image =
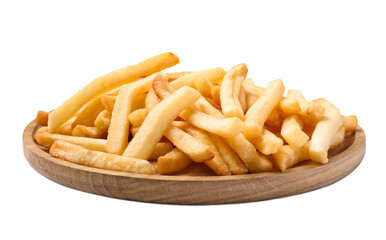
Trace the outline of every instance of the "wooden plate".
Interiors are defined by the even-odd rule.
[[[179,204],[215,204],[249,202],[277,198],[306,192],[327,186],[340,180],[352,172],[361,162],[365,153],[365,133],[359,126],[354,133],[347,134],[344,142],[329,152],[329,163],[324,165],[315,164],[310,161],[301,164],[289,169],[284,173],[276,172],[227,176],[214,176],[212,171],[202,164],[196,164],[177,175],[170,176],[158,175],[148,175],[124,173],[83,166],[52,157],[33,140],[33,134],[39,128],[33,120],[25,129],[23,135],[23,147],[25,156],[31,166],[38,172],[49,179],[65,186],[87,192],[116,198],[147,202]]]

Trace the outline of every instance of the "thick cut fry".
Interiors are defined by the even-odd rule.
[[[277,109],[273,109],[269,115],[266,121],[266,124],[277,129],[280,129],[282,124],[281,114]]]
[[[352,116],[347,116],[343,117],[343,124],[345,128],[346,133],[352,132],[355,131],[358,125],[358,120],[356,116],[354,115],[350,115]]]
[[[146,159],[149,157],[156,144],[161,138],[165,129],[185,108],[196,101],[201,95],[197,90],[189,87],[182,87],[167,98],[166,98],[154,107],[149,113],[138,132],[130,142],[123,155],[124,156]]]
[[[138,109],[134,111],[129,114],[129,120],[132,126],[134,127],[138,127],[142,124],[148,113],[147,109],[143,108],[142,109]]]
[[[149,112],[161,101],[156,94],[153,88],[151,88],[148,92],[145,101],[145,103],[147,111]]]
[[[148,159],[150,160],[154,160],[158,159],[158,157],[162,156],[173,150],[173,145],[169,142],[158,142],[153,151],[149,157]]]
[[[135,111],[135,110],[144,108],[146,107],[145,103],[146,95],[148,94],[144,93],[142,94],[141,94],[133,99],[132,107],[131,111]]]
[[[309,150],[310,142],[307,143],[300,147],[296,147],[288,145],[283,146],[274,154],[273,155],[273,160],[275,164],[276,165],[277,165],[282,172],[285,172],[287,168],[289,168],[298,163],[306,160],[310,159],[309,152]]]
[[[270,155],[277,152],[279,148],[283,146],[283,140],[275,135],[275,134],[264,128],[261,135],[258,137],[250,140],[250,142],[254,145],[257,150],[266,155]]]
[[[214,86],[211,91],[211,95],[213,100],[214,100],[217,105],[221,106],[220,92],[221,88],[220,86]]]
[[[284,90],[283,84],[281,80],[277,80],[269,82],[266,89],[263,93],[254,104],[250,107],[245,116],[244,127],[244,135],[249,139],[255,138],[259,136],[263,129],[264,124],[268,117],[271,112],[281,100]]]
[[[107,111],[112,112],[113,110],[116,99],[116,96],[107,94],[105,94],[101,96],[101,101],[104,107]]]
[[[156,173],[153,167],[148,161],[141,159],[130,158],[112,154],[86,149],[86,148],[62,141],[56,140],[50,149],[50,154],[55,157],[74,163],[102,169],[133,173],[152,174]]]
[[[81,137],[85,137],[94,138],[105,139],[107,136],[107,131],[102,130],[96,127],[91,127],[83,125],[77,125],[72,131],[72,135],[74,136]]]
[[[174,174],[188,167],[193,161],[189,159],[189,157],[180,150],[178,148],[174,148],[174,149],[165,155],[158,158],[157,162],[158,170],[159,174],[164,175],[170,174]]]
[[[167,128],[164,132],[164,136],[177,147],[183,152],[191,159],[196,162],[202,162],[206,160],[212,159],[214,155],[212,151],[208,145],[185,132],[179,128],[173,125],[173,121],[172,125]]]
[[[72,124],[72,129],[73,129],[78,125],[93,126],[94,122],[99,114],[100,112],[104,110],[104,107],[101,101],[101,96],[95,98],[86,104],[85,106],[79,113]]]
[[[117,97],[112,114],[110,126],[108,134],[107,139],[106,151],[110,153],[121,155],[127,146],[128,145],[129,125],[129,115],[132,109],[132,103],[135,98],[140,95],[148,91],[151,87],[154,79],[163,78],[162,74],[154,74],[147,77],[132,83],[128,84],[121,89]]]
[[[242,120],[244,119],[244,113],[241,106],[239,99],[240,90],[243,80],[245,80],[248,70],[245,64],[241,64],[234,67],[227,72],[224,77],[221,86],[220,90],[220,94],[221,106],[223,114],[227,117],[236,117]]]
[[[205,98],[201,97],[194,103],[194,107],[195,107],[199,110],[205,113],[218,118],[224,118],[224,117],[220,110],[215,107],[208,101]]]
[[[232,174],[244,174],[248,173],[248,169],[237,155],[232,149],[225,141],[224,139],[214,134],[210,134],[210,137],[221,155],[222,158],[227,165],[230,170]]]
[[[171,82],[172,86],[177,89],[182,88],[180,87],[186,86],[195,87],[195,83],[200,79],[203,78],[208,80],[214,83],[221,82],[225,74],[225,71],[221,68],[213,68],[206,70],[192,73],[183,77],[181,77],[176,80]]]
[[[164,73],[166,77],[167,77],[170,82],[178,79],[179,78],[186,76],[194,72],[189,71],[185,71],[183,72],[178,72]]]
[[[328,149],[329,149],[333,139],[336,135],[337,131],[343,126],[343,120],[338,109],[333,105],[324,99],[318,99],[313,101],[315,101],[319,103],[325,108],[324,115],[321,121],[318,122],[312,135],[310,148],[309,153],[312,160],[320,163],[324,164],[328,162]]]
[[[99,114],[94,122],[94,126],[102,131],[107,132],[111,121],[111,112],[107,111],[108,110],[104,110]]]
[[[295,147],[300,147],[305,144],[309,140],[309,136],[304,132],[302,131],[303,125],[302,121],[299,119],[298,115],[294,114],[285,118],[282,125],[281,134],[288,144]]]
[[[280,102],[280,107],[283,113],[286,114],[296,114],[302,111],[301,110],[299,103],[296,99],[288,97],[287,98],[283,98]]]
[[[330,146],[330,148],[332,148],[338,145],[344,141],[345,135],[345,128],[344,126],[342,127],[338,130],[336,134],[332,140]]]
[[[79,109],[86,103],[104,92],[106,92],[115,87],[137,80],[139,77],[149,75],[155,73],[179,63],[178,57],[172,53],[162,53],[164,54],[157,55],[135,65],[123,68],[100,77],[91,82],[66,101],[59,107],[51,113],[48,123],[49,131],[52,132],[58,128],[70,118]]]
[[[195,87],[203,96],[208,98],[212,97],[212,90],[215,85],[212,82],[205,78],[199,78],[195,83]]]
[[[247,109],[247,107],[246,96],[245,91],[243,86],[242,85],[240,89],[239,100],[240,104],[243,111],[243,113],[245,113]]]
[[[254,84],[252,79],[248,78],[243,81],[243,85],[242,83],[245,92],[246,98],[247,110],[256,102],[260,95],[264,92],[265,88],[261,87],[259,87]]]
[[[49,112],[43,111],[39,111],[37,114],[37,115],[35,120],[37,124],[43,126],[47,126],[48,124],[48,122]]]
[[[72,125],[73,121],[76,119],[76,116],[75,116],[71,118],[58,129],[54,132],[58,134],[68,135],[72,135]]]
[[[237,154],[247,167],[249,171],[254,173],[259,172],[269,171],[272,170],[272,163],[266,158],[262,155],[257,152],[255,148],[246,138],[241,132],[240,134],[239,134],[232,138],[225,138],[226,141],[229,145]]]

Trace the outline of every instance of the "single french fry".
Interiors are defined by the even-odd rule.
[[[271,112],[281,100],[284,90],[283,84],[281,80],[276,80],[269,82],[266,89],[263,93],[253,105],[249,109],[245,115],[244,128],[244,135],[249,139],[255,138],[259,136],[263,129],[264,124],[268,117]]]
[[[225,75],[222,82],[220,90],[220,94],[221,106],[223,114],[227,117],[236,117],[242,120],[244,119],[244,113],[240,104],[239,97],[241,85],[243,81],[246,77],[248,70],[246,64],[239,64],[228,71]]]
[[[331,141],[330,148],[332,148],[338,145],[344,141],[346,131],[344,126],[339,129],[334,137]]]
[[[188,106],[196,101],[201,95],[197,90],[189,87],[182,87],[167,98],[166,98],[154,107],[148,114],[148,115],[142,124],[138,132],[130,142],[123,155],[124,156],[146,159],[149,157],[156,144],[161,138],[164,131],[173,120]]]
[[[246,98],[247,110],[256,102],[260,95],[264,92],[265,88],[257,86],[254,84],[252,79],[248,78],[243,81],[243,85],[242,83],[245,92]]]
[[[43,147],[47,148],[51,148],[52,144],[57,140],[59,140],[67,142],[84,147],[91,150],[102,151],[104,151],[105,143],[106,145],[106,140],[104,139],[99,139],[83,137],[78,137],[70,136],[59,134],[53,134],[46,131],[39,131],[35,133],[35,138],[38,144]]]
[[[142,108],[134,111],[129,114],[129,120],[132,126],[134,127],[138,127],[142,124],[148,113],[147,109],[146,108]]]
[[[55,129],[55,133],[59,134],[68,135],[72,135],[72,123],[75,121],[76,117],[77,116],[74,116],[72,117],[65,123],[59,128],[56,131]]]
[[[313,101],[320,103],[325,109],[324,114],[322,120],[318,122],[312,135],[310,148],[309,153],[312,160],[320,163],[324,164],[328,162],[328,149],[329,149],[333,139],[336,135],[337,131],[343,126],[343,119],[338,109],[328,101],[324,99],[317,99]]]
[[[162,156],[173,150],[173,145],[169,142],[158,142],[153,151],[149,157],[148,160],[154,160],[158,159],[158,157]]]
[[[173,125],[174,121],[170,127],[169,125],[164,132],[164,136],[191,159],[196,162],[202,162],[213,158],[214,154],[208,145],[207,145],[202,141],[192,136],[185,132],[181,129]]]
[[[144,93],[142,94],[141,94],[134,98],[132,104],[131,111],[134,111],[138,109],[146,108],[145,101],[147,95],[148,94]]]
[[[255,147],[258,151],[266,155],[270,155],[276,153],[279,149],[279,148],[283,146],[283,140],[275,135],[275,134],[264,128],[261,135],[258,137],[250,140],[250,141]]]
[[[101,96],[101,101],[104,107],[107,111],[112,112],[113,110],[116,99],[116,96],[108,94],[105,94]]]
[[[282,118],[280,113],[279,110],[275,109],[273,109],[269,115],[265,123],[268,125],[277,129],[280,129],[282,124]]]
[[[147,111],[149,112],[161,101],[156,94],[153,88],[151,88],[148,92],[145,101],[145,103]]]
[[[356,116],[354,115],[350,115],[352,116],[347,116],[343,117],[343,124],[345,128],[346,133],[352,132],[355,131],[358,125],[358,120]]]
[[[247,110],[247,106],[246,97],[245,91],[243,86],[242,85],[240,89],[239,100],[240,104],[243,111],[244,114]]]
[[[168,79],[169,81],[173,81],[185,76],[189,75],[190,74],[194,72],[189,71],[185,71],[183,72],[178,72],[164,73]]]
[[[248,169],[241,160],[238,156],[232,149],[225,141],[223,138],[218,136],[214,134],[209,134],[213,142],[221,155],[222,158],[227,165],[230,170],[232,174],[244,174],[248,173]]]
[[[300,90],[294,89],[289,89],[287,92],[287,98],[293,99],[297,101],[299,105],[300,109],[301,110],[297,113],[300,114],[302,116],[309,117],[308,113],[307,115],[307,111],[309,108],[310,102],[307,101],[303,95]],[[310,111],[311,111],[311,109],[309,110]]]
[[[94,126],[102,131],[107,132],[109,128],[111,120],[111,112],[108,111],[108,110],[104,110],[99,114],[94,122]]]
[[[174,148],[173,150],[163,156],[160,156],[157,161],[158,170],[159,174],[163,175],[174,174],[186,168],[191,164],[193,163],[193,161],[189,159],[187,155],[177,148]]]
[[[154,167],[146,160],[126,157],[87,149],[83,147],[78,146],[64,141],[56,140],[50,149],[50,154],[55,157],[74,163],[102,169],[132,173],[153,174],[155,173]]]
[[[286,114],[296,114],[302,111],[301,110],[299,103],[296,99],[288,97],[285,98],[283,98],[280,102],[280,107],[283,113]]]
[[[309,103],[308,102],[308,106],[306,112],[307,116],[308,116],[312,119],[317,122],[321,120],[324,116],[325,108],[321,102],[319,101],[313,101]]]
[[[73,122],[71,126],[73,130],[77,125],[92,126],[93,126],[94,122],[99,114],[100,112],[104,110],[104,107],[101,101],[101,96],[95,98],[86,104],[85,106],[79,113]]]
[[[273,160],[276,166],[278,166],[281,171],[285,172],[287,168],[289,168],[298,163],[306,160],[310,159],[309,152],[309,150],[310,142],[307,143],[300,147],[296,147],[289,145],[285,145],[280,148],[277,152],[273,154]]]
[[[194,107],[203,112],[217,118],[224,118],[224,117],[220,110],[214,106],[206,99],[202,97],[201,97],[193,104],[194,106]]]
[[[199,78],[195,83],[195,88],[205,97],[210,98],[212,95],[212,90],[215,85],[212,82],[205,78]]]
[[[296,114],[293,114],[285,118],[282,124],[281,134],[288,144],[295,147],[300,147],[309,141],[309,137],[306,133],[302,131],[303,125],[303,123]]]
[[[175,126],[177,126],[185,131],[189,134],[203,142],[210,147],[210,148],[214,155],[212,159],[203,162],[207,165],[207,166],[213,170],[217,175],[231,175],[231,172],[229,168],[223,159],[216,146],[210,138],[206,132],[189,124],[185,122],[179,121],[174,121],[172,124]]]
[[[107,131],[104,131],[94,126],[92,127],[87,126],[83,125],[77,125],[72,131],[72,135],[74,136],[81,137],[85,137],[94,138],[105,139],[107,136]]]
[[[111,89],[124,84],[132,82],[138,79],[139,77],[149,75],[155,73],[179,63],[178,57],[172,53],[164,53],[150,58],[132,66],[126,67],[99,77],[87,85],[51,113],[48,123],[49,131],[52,132],[56,130],[71,117],[85,104],[92,99],[103,93],[108,91]]]
[[[212,98],[217,105],[221,106],[220,93],[221,87],[217,85],[213,87],[211,91],[211,94]]]
[[[237,154],[247,167],[249,171],[255,173],[260,172],[271,171],[273,166],[271,162],[263,155],[258,153],[253,145],[246,138],[242,133],[240,133],[234,137],[230,138],[225,138],[225,140],[229,145]]]
[[[48,122],[49,112],[43,111],[38,111],[37,115],[35,120],[37,124],[43,126],[47,126],[48,124]]]
[[[221,68],[211,68],[213,69],[203,70],[205,71],[195,72],[190,74],[179,78],[174,81],[171,82],[172,86],[177,89],[182,88],[180,87],[186,86],[195,87],[195,83],[201,78],[207,79],[208,80],[214,83],[221,82],[221,81],[225,74],[225,71]]]
[[[121,89],[117,97],[112,114],[110,126],[107,138],[106,151],[107,152],[116,154],[121,155],[124,151],[128,144],[129,126],[129,114],[131,113],[133,100],[138,96],[146,92],[152,87],[153,80],[164,77],[160,74],[157,73],[132,83],[128,84]]]

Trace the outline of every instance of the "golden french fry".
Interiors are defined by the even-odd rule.
[[[146,92],[151,88],[153,81],[158,78],[164,78],[161,74],[156,73],[147,77],[126,85],[121,89],[117,97],[112,114],[110,126],[107,138],[106,151],[107,152],[116,154],[121,155],[124,151],[128,144],[129,126],[129,115],[131,111],[134,98]]]
[[[277,109],[273,109],[269,115],[265,123],[268,125],[277,129],[280,129],[282,124],[282,118],[280,113]]]
[[[277,165],[282,172],[285,172],[287,168],[289,168],[298,163],[306,160],[310,159],[309,152],[309,150],[310,142],[307,143],[300,147],[296,147],[288,145],[285,145],[280,148],[277,152],[273,154],[273,160],[275,164],[276,165]]]
[[[212,90],[215,85],[212,82],[205,78],[199,78],[195,83],[195,87],[203,96],[208,98],[212,97]]]
[[[148,112],[146,108],[141,108],[143,109],[138,109],[134,111],[129,114],[129,120],[132,126],[134,127],[138,127],[142,124],[148,113]]]
[[[179,63],[178,57],[172,53],[164,53],[150,58],[135,65],[123,68],[100,77],[96,79],[87,85],[51,113],[48,123],[49,131],[52,132],[57,129],[71,117],[85,104],[92,99],[105,92],[120,85],[132,82],[138,79],[139,77],[149,75],[155,73]]]
[[[208,80],[214,83],[221,82],[221,81],[225,74],[225,71],[221,68],[211,68],[213,69],[203,70],[205,71],[195,72],[190,74],[179,78],[174,81],[171,82],[171,84],[174,88],[178,89],[184,86],[186,86],[195,87],[195,83],[201,78],[207,79]]]
[[[153,151],[149,157],[148,160],[154,160],[158,159],[158,157],[162,156],[173,150],[173,145],[169,142],[158,142]]]
[[[94,126],[92,127],[87,126],[83,125],[77,125],[72,131],[72,135],[74,136],[81,137],[85,137],[94,138],[105,139],[107,135],[107,131],[104,131]]]
[[[164,136],[191,159],[196,162],[202,162],[206,160],[212,159],[214,155],[210,147],[200,140],[192,136],[185,132],[181,129],[173,125],[176,122],[172,122],[172,125],[168,127],[164,132]]]
[[[101,101],[104,107],[107,111],[112,112],[113,110],[116,99],[116,96],[108,94],[105,94],[101,96]]]
[[[216,86],[213,87],[211,91],[211,94],[212,98],[217,105],[221,106],[220,93],[221,87],[216,85]]]
[[[48,122],[49,112],[43,111],[38,111],[37,115],[35,120],[37,124],[43,126],[47,126],[48,124]]]
[[[245,80],[248,70],[247,66],[244,64],[239,64],[228,71],[225,75],[222,82],[220,90],[220,96],[221,106],[223,114],[227,117],[236,117],[242,120],[244,119],[244,113],[241,106],[239,99],[240,90],[243,80]]]
[[[247,110],[246,94],[243,86],[242,85],[240,89],[239,100],[240,104],[243,111],[244,114]]]
[[[190,74],[194,72],[189,71],[185,71],[183,72],[178,72],[164,73],[168,79],[169,81],[173,81],[178,79],[179,78],[189,75]]]
[[[285,118],[282,124],[281,134],[288,144],[295,147],[300,147],[305,144],[309,140],[309,136],[306,133],[302,131],[303,125],[303,123],[296,114],[293,114]]]
[[[78,146],[64,141],[56,140],[50,149],[50,154],[55,157],[74,163],[102,169],[132,173],[153,174],[155,173],[154,167],[146,160],[126,157],[87,149],[83,147]]]
[[[296,99],[288,97],[284,98],[280,101],[280,107],[283,113],[286,114],[293,114],[300,113],[301,111],[301,109],[299,103]]]
[[[102,131],[107,132],[109,128],[111,120],[111,112],[108,111],[108,110],[104,110],[99,114],[94,122],[94,126]]]
[[[222,158],[227,165],[230,170],[232,174],[244,174],[248,173],[248,169],[241,160],[238,156],[232,149],[225,141],[224,139],[214,134],[209,134],[213,142],[221,155]]]
[[[350,115],[352,116],[347,116],[343,117],[343,124],[345,128],[346,133],[352,132],[355,131],[358,125],[358,120],[356,116],[354,115]]]
[[[71,127],[73,129],[78,125],[93,126],[94,122],[99,114],[100,112],[104,110],[104,107],[101,101],[101,96],[95,98],[86,104],[85,106],[79,113],[73,122]]]
[[[245,136],[250,139],[258,137],[261,133],[263,129],[264,124],[272,110],[273,110],[280,101],[282,99],[282,95],[284,91],[284,87],[281,80],[275,80],[268,83],[267,88],[254,104],[250,107],[245,115],[244,128],[244,132],[243,130]]]
[[[242,83],[245,92],[246,98],[247,110],[256,102],[260,95],[264,92],[265,88],[261,87],[259,87],[254,84],[252,79],[248,78],[243,81],[243,85]]]
[[[264,128],[261,135],[258,137],[250,140],[250,142],[254,145],[257,150],[266,155],[270,155],[276,153],[279,149],[279,148],[283,146],[283,140],[275,135],[275,134]]]
[[[206,101],[215,108],[220,111],[221,109],[221,107],[215,103],[215,101],[210,98],[205,98]],[[197,102],[200,100],[196,101],[195,106],[197,106]],[[199,110],[204,112],[206,112],[200,109]]]
[[[317,99],[313,101],[320,103],[325,109],[323,117],[317,124],[311,138],[311,143],[309,151],[310,156],[312,160],[323,164],[328,162],[328,149],[329,149],[333,139],[336,135],[337,131],[343,126],[343,120],[338,109],[328,101],[324,99]]]
[[[313,101],[309,103],[308,102],[308,106],[306,112],[307,116],[308,116],[313,119],[313,120],[318,122],[319,121],[323,118],[325,110],[325,108],[322,103],[321,103],[318,101]]]
[[[149,112],[161,101],[156,94],[153,88],[151,88],[148,92],[145,101],[145,103],[147,111]]]
[[[171,122],[188,106],[196,101],[201,95],[197,90],[189,87],[182,87],[167,98],[166,98],[154,107],[148,114],[145,120],[142,124],[138,132],[130,142],[123,155],[124,156],[146,159],[149,157],[155,146],[162,136],[164,131]]]
[[[344,126],[339,129],[334,137],[331,141],[330,148],[332,148],[338,145],[344,141],[346,131]]]
[[[201,97],[193,104],[194,106],[194,107],[203,112],[217,118],[224,118],[224,117],[220,110],[215,107],[206,99],[202,97]]]
[[[74,117],[72,117],[58,129],[54,131],[56,132],[55,133],[59,134],[68,135],[72,135],[72,123],[75,121],[76,117],[75,115]]]
[[[174,174],[188,167],[193,161],[189,159],[189,157],[180,150],[178,148],[174,148],[174,149],[165,155],[164,156],[160,156],[157,161],[158,171],[160,175]]]
[[[131,111],[134,111],[138,109],[146,108],[145,101],[147,94],[148,93],[144,93],[142,94],[141,94],[134,98],[132,104]]]
[[[46,131],[37,131],[35,134],[35,138],[38,144],[43,147],[47,148],[51,148],[52,144],[57,140],[59,140],[75,144],[86,148],[92,150],[100,151],[104,151],[105,143],[106,145],[106,140],[104,139],[98,139],[82,137],[78,137],[70,136],[59,134],[52,134]],[[41,127],[39,130],[42,129]]]

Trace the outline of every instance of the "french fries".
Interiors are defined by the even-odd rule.
[[[34,140],[45,149],[49,149],[51,155],[67,161],[92,167],[116,171],[146,174],[177,174],[182,170],[184,175],[199,168],[202,163],[208,166],[217,175],[230,175],[276,171],[284,171],[305,160],[313,160],[315,166],[328,163],[328,150],[344,142],[347,134],[355,132],[358,126],[358,120],[355,115],[343,116],[333,104],[324,99],[307,101],[299,90],[290,89],[284,97],[284,86],[281,80],[270,81],[266,88],[255,85],[251,78],[247,78],[248,67],[244,64],[237,65],[226,72],[220,67],[194,72],[189,71],[165,73],[159,71],[179,63],[178,57],[171,53],[165,53],[146,60],[136,65],[130,66],[105,75],[90,83],[52,112],[39,111],[36,117],[36,123],[42,127],[35,131]],[[157,161],[156,165],[150,164],[148,160]]]

